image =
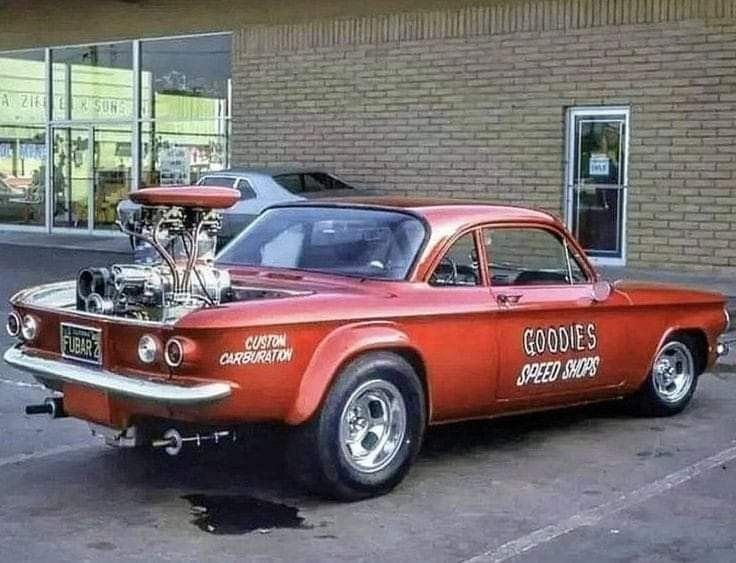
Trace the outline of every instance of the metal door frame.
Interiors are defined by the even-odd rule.
[[[56,203],[54,189],[52,184],[49,196],[51,213],[48,223],[50,232],[94,234],[94,214],[95,178],[95,124],[88,122],[62,122],[50,124],[48,129],[50,137],[47,145],[48,149],[49,175],[52,183],[56,166],[53,160],[54,150],[54,132],[58,130],[77,130],[86,132],[89,140],[89,155],[90,159],[89,168],[90,175],[87,190],[87,228],[78,228],[66,226],[54,226]],[[67,181],[71,182],[71,175]]]
[[[576,143],[577,138],[575,125],[577,117],[606,117],[622,119],[625,125],[623,144],[624,162],[623,182],[621,188],[623,195],[621,199],[621,224],[619,228],[621,245],[620,246],[620,257],[595,257],[589,256],[590,261],[597,265],[612,266],[625,266],[627,258],[627,241],[629,169],[630,107],[626,106],[584,106],[567,109],[565,179],[564,196],[565,222],[568,229],[572,230],[574,221],[573,213],[574,207],[575,169],[574,171]]]

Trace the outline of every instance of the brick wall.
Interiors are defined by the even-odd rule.
[[[629,265],[736,272],[736,3],[731,0],[688,2],[681,0],[535,0],[496,7],[329,21],[286,26],[244,28],[235,39],[233,162],[256,165],[300,164],[325,166],[348,178],[395,193],[471,197],[533,205],[560,214],[563,204],[565,108],[580,105],[631,105],[630,183],[627,244]]]
[[[316,19],[339,18],[443,8],[460,8],[469,4],[508,4],[510,0],[369,0],[280,0],[276,3],[258,0],[0,0],[0,49],[18,49],[102,41],[106,40],[143,38],[212,31],[230,31],[248,25],[292,24]]]

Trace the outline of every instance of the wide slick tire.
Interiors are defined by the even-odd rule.
[[[307,423],[293,429],[289,442],[288,460],[293,476],[308,490],[333,500],[354,501],[384,494],[390,491],[404,479],[420,450],[426,424],[426,407],[423,386],[411,364],[398,354],[387,352],[377,352],[364,355],[347,364],[336,377],[319,410]]]
[[[688,335],[681,334],[672,336],[665,341],[655,356],[652,369],[643,385],[631,399],[631,404],[638,413],[647,416],[671,416],[682,412],[689,404],[696,390],[700,372],[698,351],[696,341]]]

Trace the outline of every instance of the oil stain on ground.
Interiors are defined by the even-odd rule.
[[[219,535],[229,535],[244,534],[257,530],[265,532],[275,529],[286,528],[298,528],[307,529],[311,528],[299,514],[298,508],[259,499],[245,495],[214,495],[192,494],[181,497],[191,503],[191,510],[194,517],[192,523],[207,533]]]

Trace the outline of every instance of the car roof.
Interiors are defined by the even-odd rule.
[[[333,176],[333,174],[325,170],[317,168],[295,167],[231,167],[231,168],[215,171],[208,171],[203,176],[250,175],[257,175],[273,177],[288,174],[321,173]]]
[[[417,261],[417,265],[413,276],[417,279],[423,279],[437,249],[442,248],[460,234],[481,225],[492,224],[526,223],[532,225],[549,227],[558,230],[563,229],[561,223],[551,214],[541,211],[519,206],[500,204],[484,201],[464,200],[445,198],[430,198],[379,196],[356,196],[340,198],[293,202],[278,204],[272,207],[323,207],[327,206],[375,209],[408,213],[425,221],[429,225],[428,237]]]
[[[315,201],[296,202],[288,204],[301,206],[320,205],[348,206],[378,208],[389,210],[400,210],[420,216],[429,222],[432,227],[450,231],[460,229],[472,224],[510,222],[530,222],[559,225],[559,220],[549,213],[525,207],[481,201],[444,198],[428,198],[381,196],[361,196],[336,199],[326,198]]]

